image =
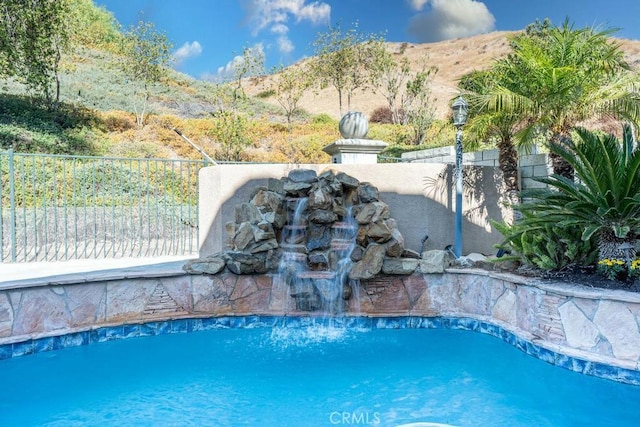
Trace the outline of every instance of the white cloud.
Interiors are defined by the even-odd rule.
[[[331,6],[323,1],[314,1],[308,4],[306,0],[243,0],[243,6],[247,13],[246,22],[252,28],[252,32],[255,36],[263,30],[269,28],[273,33],[282,34],[288,32],[288,21],[293,18],[297,22],[308,21],[313,24],[317,24],[329,21]]]
[[[412,9],[418,11],[422,10],[429,0],[407,0]]]
[[[433,42],[490,32],[495,29],[495,19],[484,3],[476,0],[431,0],[431,9],[413,16],[409,22],[408,33],[415,37],[418,42]],[[412,0],[413,5],[421,0]]]
[[[245,58],[241,55],[237,55],[225,65],[218,68],[216,73],[203,73],[200,78],[203,80],[219,83],[230,81],[235,79],[235,71],[242,66]],[[250,48],[251,50],[255,50],[256,54],[264,56],[264,48],[261,42]]]
[[[278,48],[281,53],[286,54],[291,53],[294,49],[295,48],[291,40],[285,36],[282,36],[277,39]]]
[[[199,56],[202,52],[202,47],[198,41],[194,41],[190,43],[186,41],[183,45],[174,52],[173,57],[176,64],[180,64],[185,60],[189,58]]]
[[[271,27],[270,31],[275,34],[279,34],[283,35],[289,32],[289,27],[283,24],[276,24]]]

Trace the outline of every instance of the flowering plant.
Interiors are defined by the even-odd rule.
[[[621,274],[625,271],[625,261],[618,259],[610,259],[606,258],[599,261],[597,268],[598,273],[610,280],[614,280],[618,279]],[[637,267],[640,268],[640,263]]]
[[[629,277],[634,278],[640,277],[640,258],[636,258],[636,259],[632,261],[630,266],[629,269]]]

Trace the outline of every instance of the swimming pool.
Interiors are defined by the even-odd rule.
[[[325,326],[226,328],[180,334],[140,337],[39,353],[0,361],[0,425],[120,425],[268,426],[395,425],[426,422],[465,426],[491,425],[528,426],[602,425],[637,426],[640,420],[640,387],[622,384],[561,369],[530,356],[499,339],[471,331],[443,329],[418,329],[338,328]]]

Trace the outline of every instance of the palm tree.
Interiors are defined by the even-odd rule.
[[[524,213],[526,224],[519,225],[536,226],[543,224],[554,224],[560,227],[581,229],[583,242],[596,236],[598,243],[599,259],[619,259],[624,261],[628,257],[635,258],[634,244],[640,233],[640,147],[634,145],[631,127],[625,126],[621,144],[613,135],[601,136],[581,128],[575,129],[581,143],[565,140],[550,146],[550,150],[569,164],[575,172],[577,180],[570,179],[558,174],[538,180],[548,185],[548,189],[529,190],[523,195],[530,199],[517,208]],[[625,243],[630,243],[629,253],[625,254],[620,246]]]
[[[474,71],[462,77],[458,86],[463,90],[469,101],[470,120],[466,127],[467,145],[470,149],[475,149],[482,141],[495,141],[499,154],[499,167],[503,174],[503,180],[509,201],[513,204],[519,203],[518,158],[518,146],[515,136],[518,130],[523,127],[520,114],[504,110],[487,110],[482,102],[482,98],[493,91],[499,79],[495,71]]]
[[[499,111],[519,114],[524,125],[516,136],[524,144],[540,133],[547,135],[549,147],[571,140],[571,131],[578,123],[591,118],[622,118],[636,122],[640,116],[640,98],[637,75],[631,71],[618,44],[611,42],[610,37],[614,30],[597,31],[591,28],[575,29],[566,20],[561,27],[550,27],[546,24],[535,23],[525,32],[512,39],[513,53],[507,57],[497,60],[492,70],[498,80],[490,92],[484,96],[484,108],[486,112]],[[552,153],[551,156],[555,173],[568,177],[572,177],[572,171],[561,158]]]

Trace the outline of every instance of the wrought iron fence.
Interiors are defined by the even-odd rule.
[[[0,152],[0,201],[0,262],[22,262],[98,258],[136,257],[164,255],[183,255],[196,254],[198,250],[198,206],[197,173],[206,162],[189,160],[144,159],[28,154],[20,154],[10,151]]]

